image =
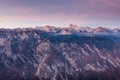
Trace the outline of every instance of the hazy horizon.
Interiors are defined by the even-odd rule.
[[[74,24],[80,26],[87,27],[85,26],[94,27],[98,27],[100,26],[110,28],[116,28],[120,27],[120,23],[119,25],[120,19],[120,4],[119,6],[120,1],[118,0],[89,0],[91,1],[85,0],[62,0],[58,1],[54,0],[35,0],[37,1],[31,0],[14,0],[16,1],[10,0],[12,1],[6,0],[0,0],[0,28],[17,28],[21,27],[21,28],[41,26],[50,25],[58,27],[68,27],[70,23],[71,24]]]

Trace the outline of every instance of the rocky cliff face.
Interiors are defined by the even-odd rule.
[[[15,29],[11,30],[7,29],[0,29],[0,80],[120,80],[120,35],[119,30],[110,30],[102,28],[92,29],[88,28],[82,29],[75,27],[65,28],[61,28],[47,27],[47,31],[46,28],[24,29]],[[63,34],[62,32],[67,32]]]

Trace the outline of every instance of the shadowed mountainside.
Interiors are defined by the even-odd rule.
[[[77,27],[72,25],[68,28],[57,28],[49,26],[38,28],[10,29],[0,29],[0,80],[120,80],[120,36],[119,29],[108,29],[100,27],[95,29],[91,28],[89,28]]]

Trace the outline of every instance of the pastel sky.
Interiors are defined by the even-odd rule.
[[[85,26],[96,27],[100,26],[112,28],[116,27],[120,27],[120,0],[0,0],[0,27],[3,28],[7,28],[26,27],[31,27],[49,25],[53,25],[59,27],[61,26],[64,27],[68,26],[70,24],[75,24],[81,26]]]

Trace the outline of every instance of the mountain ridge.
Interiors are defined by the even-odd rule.
[[[120,78],[120,33],[118,32],[110,32],[105,29],[105,33],[103,28],[99,28],[96,32],[86,32],[83,28],[83,32],[79,32],[79,30],[76,26],[74,31],[74,27],[66,28],[55,29],[54,27],[50,28],[50,30],[48,26],[45,30],[42,28],[32,28],[4,29],[0,29],[0,72],[1,70],[0,76],[0,80],[119,80]]]
[[[7,28],[9,29],[5,28],[0,28],[1,29],[5,30],[3,29],[8,30],[19,30],[17,29],[21,30],[25,30],[29,29],[27,30],[33,29],[42,30],[48,32],[57,32],[61,31],[62,34],[62,30],[64,33],[66,31],[67,33],[67,31],[72,33],[76,32],[74,33],[78,33],[82,32],[80,33],[85,32],[90,32],[94,33],[101,32],[120,32],[120,28],[114,28],[110,29],[112,28],[100,27],[93,28],[91,27],[83,27],[75,25],[70,24],[69,26],[64,28],[62,27],[48,26],[50,25],[44,26],[38,27],[38,26],[34,28],[30,27],[26,28],[17,28],[11,29]]]

